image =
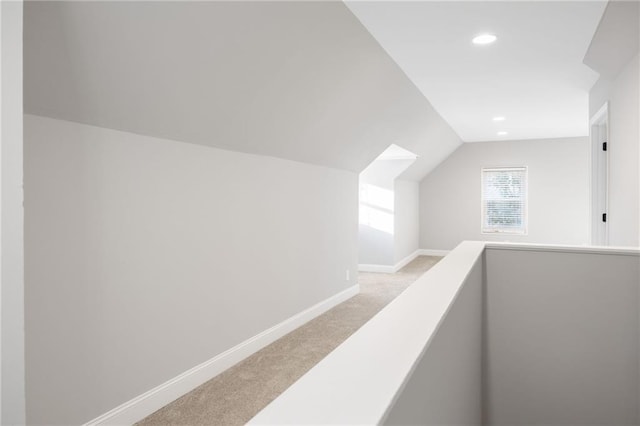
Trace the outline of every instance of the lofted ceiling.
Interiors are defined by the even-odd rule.
[[[413,2],[392,1],[347,1],[350,9],[465,142],[512,139],[539,139],[588,135],[588,92],[599,75],[582,62],[605,8],[606,1],[432,1]],[[472,37],[484,33],[495,34],[498,38],[494,44],[478,46],[472,43]],[[493,117],[505,117],[504,121],[495,122]]]
[[[613,1],[608,3],[583,62],[601,74],[602,78],[609,79],[615,78],[629,61],[638,54],[640,43],[640,3],[636,1]]]
[[[360,172],[393,142],[420,156],[402,177],[418,181],[460,145],[461,140],[342,2],[299,2],[259,1],[253,2],[141,1],[111,2],[27,1],[24,13],[24,100],[27,113],[179,141]]]

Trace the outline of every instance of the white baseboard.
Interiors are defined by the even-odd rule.
[[[420,255],[429,256],[445,256],[449,254],[450,250],[440,250],[424,249],[420,249],[419,252]]]
[[[358,271],[365,272],[392,273],[396,273],[397,272],[417,257],[422,254],[420,249],[415,251],[394,265],[361,264],[358,265]]]
[[[403,259],[394,265],[394,272],[397,272],[413,260],[420,255],[420,250],[416,250],[408,256]]]
[[[84,426],[103,425],[132,425],[204,383],[278,339],[360,292],[357,284],[305,310],[232,348],[148,391],[88,422]]]
[[[388,265],[366,264],[359,264],[358,267],[358,271],[363,272],[368,272],[389,273],[394,273],[394,266]]]

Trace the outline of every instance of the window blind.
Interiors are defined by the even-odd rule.
[[[526,233],[526,186],[527,172],[526,167],[515,167],[511,168],[482,168],[482,233]]]

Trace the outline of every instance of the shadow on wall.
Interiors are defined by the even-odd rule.
[[[384,232],[367,225],[359,224],[359,263],[371,265],[392,265],[394,256],[394,237],[393,233]]]

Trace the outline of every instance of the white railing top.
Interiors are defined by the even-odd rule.
[[[541,244],[502,242],[486,242],[484,246],[488,249],[530,251],[553,252],[576,253],[585,253],[609,255],[627,255],[636,256],[640,255],[640,247],[626,247],[604,246],[576,245]]]
[[[454,302],[468,275],[483,253],[485,242],[463,242],[369,321],[252,419],[249,424],[272,425],[297,424],[379,424],[384,420],[389,410]]]

